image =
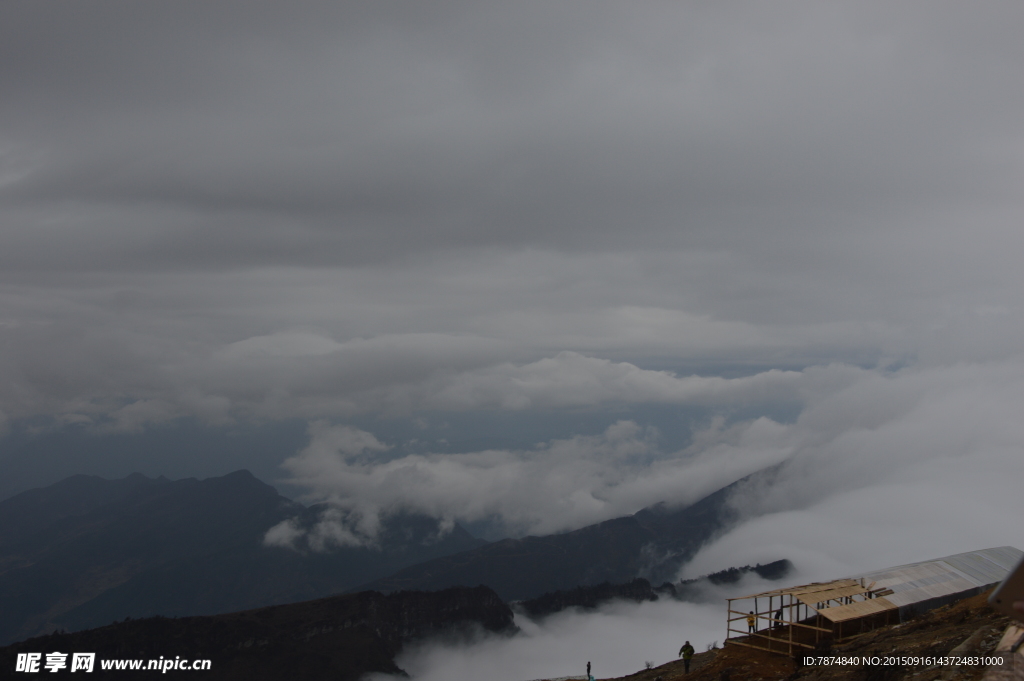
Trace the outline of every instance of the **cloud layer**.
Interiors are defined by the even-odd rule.
[[[11,103],[0,115],[0,406],[10,420],[49,418],[129,431],[187,416],[224,424],[252,419],[335,418],[384,409],[593,402],[635,390],[638,378],[568,376],[567,387],[594,385],[595,395],[566,397],[567,388],[521,389],[507,376],[568,353],[705,375],[845,362],[862,366],[999,360],[1015,355],[1024,325],[1019,267],[1022,91],[1019,7],[1006,5],[977,12],[949,2],[904,9],[828,3],[701,8],[661,6],[626,12],[610,3],[503,8],[452,1],[428,9],[310,1],[291,14],[265,3],[220,1],[157,8],[111,2],[43,11],[31,3],[7,9],[0,36],[11,57],[0,64],[0,84]]]
[[[1024,396],[1024,364],[1017,362],[978,366],[963,365],[926,372],[909,372],[893,379],[870,378],[806,409],[792,429],[797,438],[792,456],[776,484],[736,501],[753,519],[703,551],[685,571],[696,575],[728,560],[752,562],[785,555],[799,564],[810,579],[822,579],[994,546],[1024,546],[1024,533],[1017,524],[1004,521],[1024,513],[1024,502],[1015,491],[1024,477],[1024,431],[1015,415]]]
[[[721,646],[725,623],[724,611],[720,604],[725,597],[777,588],[778,584],[757,579],[746,579],[728,589],[716,589],[705,595],[715,603],[683,603],[671,601],[638,604],[622,602],[608,604],[595,613],[582,613],[572,610],[559,613],[538,623],[518,614],[516,622],[523,632],[512,638],[489,637],[473,642],[429,642],[404,651],[396,662],[414,678],[423,681],[469,681],[483,677],[504,681],[521,681],[582,675],[589,660],[592,664],[592,673],[599,678],[625,676],[644,669],[646,661],[658,665],[677,659],[678,650],[686,639],[700,652],[716,642]],[[395,677],[376,675],[372,681],[386,681]]]
[[[545,442],[530,450],[491,450],[460,454],[417,454],[380,458],[387,448],[368,432],[318,421],[310,429],[310,445],[285,463],[293,483],[309,491],[311,499],[326,500],[369,517],[397,510],[412,510],[466,523],[496,518],[513,534],[546,534],[629,514],[654,503],[687,504],[749,473],[785,461],[781,476],[770,487],[749,489],[734,501],[744,517],[756,518],[755,525],[770,517],[842,505],[843,532],[852,547],[870,544],[870,534],[887,513],[893,537],[914,536],[948,554],[967,549],[983,536],[1001,545],[1024,537],[1010,537],[1003,526],[976,527],[980,518],[1001,516],[989,494],[1007,484],[1005,475],[1024,475],[1024,432],[1014,415],[1024,399],[1024,363],[1007,362],[891,372],[861,370],[843,366],[817,367],[800,372],[777,372],[740,379],[674,379],[653,371],[654,382],[709,401],[726,395],[734,398],[787,399],[800,394],[802,410],[794,423],[779,423],[765,417],[731,422],[718,418],[696,434],[689,448],[664,452],[654,431],[629,420],[613,424],[602,434]],[[761,556],[754,550],[700,561],[694,569],[710,572],[740,563],[767,562],[786,556],[773,551]],[[596,362],[619,378],[643,371]],[[910,555],[913,542],[896,538],[892,547]],[[960,502],[949,504],[949,490],[960,489]],[[864,505],[861,513],[850,513],[851,498]],[[864,517],[864,531],[849,529]],[[924,526],[940,527],[922,535]],[[690,394],[691,384],[702,388]]]

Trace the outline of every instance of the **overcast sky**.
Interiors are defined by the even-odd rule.
[[[757,3],[207,2],[7,2],[0,7],[0,459],[9,473],[0,497],[76,473],[206,475],[247,467],[305,500],[330,499],[361,511],[371,533],[374,514],[400,508],[426,511],[492,535],[554,532],[621,515],[655,502],[687,503],[749,472],[787,460],[787,478],[745,503],[752,521],[699,557],[704,569],[801,555],[811,572],[841,569],[843,545],[796,531],[827,515],[866,542],[885,526],[888,539],[872,558],[891,564],[1024,540],[986,528],[1024,509],[1017,490],[1024,475],[1024,266],[1024,40],[1024,5],[1008,3]],[[949,516],[953,496],[970,514]]]

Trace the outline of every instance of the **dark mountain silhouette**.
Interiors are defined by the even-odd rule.
[[[170,482],[162,476],[153,480],[136,472],[121,480],[107,480],[96,476],[76,475],[44,488],[28,490],[0,503],[0,549],[34,537],[63,518],[82,515],[96,508],[122,499],[140,488],[164,484]]]
[[[289,518],[299,526],[311,525],[323,509],[294,503],[243,470],[216,479],[153,480],[137,474],[115,481],[79,475],[43,489],[31,490],[0,503],[0,644],[60,628],[71,630],[92,627],[131,617],[211,614],[304,600],[346,591],[361,583],[421,561],[483,545],[458,526],[447,533],[440,533],[437,521],[417,514],[388,517],[374,545],[338,548],[322,553],[264,546],[263,539],[268,529]]]
[[[385,596],[376,592],[365,592],[227,614],[179,618],[159,617],[128,621],[90,630],[37,637],[0,649],[0,669],[12,674],[18,652],[88,651],[97,653],[92,677],[124,679],[152,678],[158,671],[102,671],[101,660],[125,659],[154,660],[164,659],[211,660],[210,671],[170,671],[168,675],[251,681],[299,679],[306,681],[355,681],[369,672],[404,674],[393,660],[407,642],[428,637],[447,636],[469,637],[479,631],[510,634],[516,632],[511,609],[486,587],[452,589],[438,592],[403,592]]]
[[[680,567],[693,557],[700,547],[732,527],[740,516],[729,500],[750,485],[770,484],[779,469],[775,466],[747,476],[684,508],[674,509],[666,504],[655,505],[630,516],[618,518],[562,534],[502,540],[460,553],[438,558],[403,569],[388,577],[370,582],[359,588],[388,592],[400,590],[436,590],[454,586],[487,585],[508,601],[528,600],[547,593],[604,583],[626,583],[640,576],[656,584],[674,579]]]
[[[630,600],[635,602],[654,601],[664,598],[697,601],[701,600],[702,588],[709,584],[718,585],[738,582],[746,574],[753,573],[765,579],[774,580],[782,579],[792,571],[793,565],[789,560],[783,559],[763,565],[735,567],[699,577],[674,583],[666,582],[656,588],[646,579],[638,578],[626,583],[614,584],[607,582],[592,586],[583,586],[568,590],[549,592],[535,598],[515,603],[514,606],[534,619],[544,617],[569,608],[594,609],[613,600]]]
[[[682,580],[675,584],[678,596],[685,600],[688,591],[695,592],[707,584],[720,585],[737,583],[745,575],[752,573],[766,580],[778,580],[784,578],[792,572],[794,565],[787,559],[781,559],[764,565],[760,564],[753,566],[733,567],[692,579]]]
[[[639,578],[618,585],[607,582],[596,585],[545,593],[539,597],[515,603],[515,607],[534,619],[542,618],[569,608],[594,609],[613,600],[630,600],[635,602],[654,601],[658,600],[659,594],[646,579]],[[670,589],[671,584],[666,583]],[[668,594],[674,595],[674,591]]]

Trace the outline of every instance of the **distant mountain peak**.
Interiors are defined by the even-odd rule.
[[[247,469],[240,469],[221,476],[224,479],[236,479],[259,480]]]

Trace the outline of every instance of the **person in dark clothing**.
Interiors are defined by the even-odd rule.
[[[690,661],[694,654],[694,649],[689,641],[685,641],[679,652],[679,656],[683,657],[684,665],[684,673],[689,673]]]
[[[773,624],[773,629],[778,629],[782,628],[783,624],[782,620],[783,614],[783,610],[781,607],[775,614],[774,619],[776,620]]]
[[[591,663],[589,660],[587,663],[587,674],[588,680],[591,676]]]

